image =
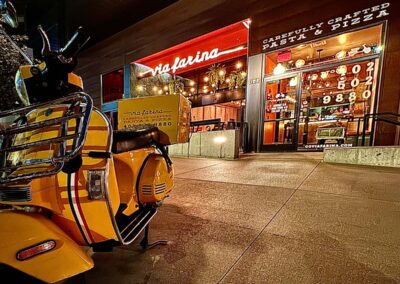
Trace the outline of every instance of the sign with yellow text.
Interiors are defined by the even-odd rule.
[[[166,96],[157,96],[136,98],[121,100],[118,103],[118,129],[129,128],[145,128],[151,126],[159,127],[160,132],[160,137],[161,143],[166,145],[187,142],[189,137],[190,115],[190,110],[191,106],[189,100],[182,96],[178,95],[170,95]]]

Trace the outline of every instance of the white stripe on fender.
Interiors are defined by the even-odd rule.
[[[71,190],[71,197],[73,204],[72,204],[74,208],[75,213],[79,222],[79,224],[78,224],[81,228],[84,234],[86,239],[89,243],[90,245],[91,241],[91,238],[89,234],[88,233],[88,228],[86,228],[84,223],[83,220],[83,216],[81,216],[80,211],[77,205],[77,198],[78,198],[75,194],[75,173],[73,173],[69,176],[71,176],[70,180]]]

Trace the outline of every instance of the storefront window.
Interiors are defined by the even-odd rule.
[[[374,26],[366,29],[348,33],[312,43],[305,44],[282,52],[278,52],[266,55],[266,73],[265,98],[263,133],[263,145],[291,145],[295,148],[315,149],[333,146],[359,146],[360,134],[363,128],[363,121],[364,115],[374,112],[379,74],[380,53],[382,46],[382,26]],[[371,125],[366,125],[368,135],[371,130]]]
[[[161,95],[168,95],[181,94],[190,98],[200,95],[217,94],[227,91],[244,90],[247,82],[247,60],[245,56],[241,56],[227,61],[221,62],[186,72],[177,74],[170,74],[166,73],[155,76],[141,76],[143,73],[141,65],[137,64],[133,64],[134,84],[135,88],[131,91],[134,97]]]
[[[121,69],[102,75],[102,97],[103,103],[105,103],[121,99],[123,98],[123,92],[124,88],[123,83],[123,71],[124,70]]]
[[[266,55],[265,73],[277,75],[308,68],[347,60],[361,58],[370,55],[379,54],[383,48],[381,44],[382,26],[380,25],[369,28],[344,34],[318,41],[300,45],[289,49],[269,54]]]
[[[163,95],[182,95],[188,98],[192,104],[192,121],[196,121],[199,125],[192,131],[201,131],[226,129],[230,127],[236,127],[237,123],[242,121],[245,102],[247,79],[247,61],[248,21],[242,21],[202,36],[132,63],[131,68],[131,97],[137,97]],[[210,126],[206,124],[209,119],[219,120]]]
[[[210,121],[209,125],[205,123],[203,124],[194,126],[191,130],[192,132],[209,131],[240,128],[241,126],[241,122],[243,118],[243,114],[245,102],[244,100],[239,100],[233,101],[227,103],[217,104],[206,106],[193,108],[191,114],[191,122],[205,122]]]

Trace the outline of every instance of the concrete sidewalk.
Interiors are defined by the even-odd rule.
[[[270,283],[395,283],[400,281],[400,169],[394,169],[324,164],[320,153],[276,153],[243,156],[240,161],[226,161],[206,159],[174,159],[176,170],[176,187],[151,224],[150,239],[168,239],[172,243],[145,251],[140,250],[137,241],[130,246],[115,249],[113,253],[98,253],[94,254],[95,268],[87,273],[67,282],[70,283]]]

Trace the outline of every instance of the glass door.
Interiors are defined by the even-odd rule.
[[[372,113],[374,108],[379,59],[377,57],[363,60],[359,59],[358,60],[325,67],[308,72],[302,74],[301,106],[300,110],[298,134],[299,149],[320,149],[329,147],[349,147],[359,145],[364,121],[364,115]],[[371,133],[371,124],[366,127],[367,136]]]
[[[261,142],[262,140],[261,150],[267,151],[274,150],[278,151],[287,150],[296,150],[297,146],[297,130],[298,96],[300,88],[300,77],[298,73],[296,75],[268,78],[265,83],[263,122]]]

